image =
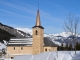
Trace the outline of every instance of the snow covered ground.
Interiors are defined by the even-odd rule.
[[[13,60],[10,58],[0,58],[0,60]]]
[[[80,60],[80,51],[77,51],[77,53],[75,57],[75,52],[73,51],[59,51],[57,52],[47,52],[36,55],[23,55],[17,56],[12,60],[78,60],[76,59]]]
[[[2,49],[6,49],[6,41],[4,41],[4,44],[0,42],[0,52],[2,52]]]
[[[80,53],[76,55],[73,59],[74,60],[80,60]]]
[[[14,59],[13,60],[80,60],[80,51],[77,51],[77,52],[76,56],[74,51],[57,51],[55,52],[46,52],[36,55],[21,55],[14,57]],[[6,49],[6,42],[4,40],[4,44],[0,43],[0,50],[4,48]],[[13,59],[8,58],[6,59],[4,60],[11,60]],[[4,58],[0,58],[1,59],[2,59]]]

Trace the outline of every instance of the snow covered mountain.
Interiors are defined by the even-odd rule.
[[[28,34],[32,35],[32,30],[28,28],[17,28],[15,29],[20,30],[26,33],[30,33]]]
[[[72,34],[69,32],[61,32],[63,33],[51,34],[44,34],[45,37],[57,36],[61,36],[66,37],[70,36]],[[26,33],[30,33],[28,34],[32,35],[32,30],[28,28],[15,28],[18,30],[24,31]]]
[[[50,34],[48,35],[54,36],[58,36],[67,37],[71,35],[71,33],[69,32],[64,32],[55,34]]]
[[[67,41],[67,38],[72,35],[71,34],[70,32],[61,32],[63,33],[51,34],[45,34],[44,32],[44,37],[50,37],[50,38],[54,43],[59,45],[60,47],[62,42],[64,46],[65,45],[69,42],[70,43],[68,44],[73,43],[73,41],[68,39]],[[18,30],[24,31],[24,32],[29,34],[32,35],[32,30],[28,28],[15,28]],[[69,41],[68,42],[68,40],[69,40]]]

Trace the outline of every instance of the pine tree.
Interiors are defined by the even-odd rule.
[[[63,50],[63,42],[61,45],[61,50]]]
[[[70,44],[68,50],[72,50],[72,44]]]
[[[68,50],[68,44],[66,44],[65,49]]]
[[[76,43],[76,47],[75,45],[77,51],[78,49],[79,51],[79,45],[77,41]]]
[[[80,43],[78,43],[78,47],[79,45],[78,50],[80,50]]]

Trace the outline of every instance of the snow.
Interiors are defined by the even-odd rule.
[[[13,60],[9,58],[10,59],[4,59],[7,60]]]
[[[51,34],[48,35],[52,36],[56,36],[54,37],[58,36],[67,37],[71,35],[71,33],[69,32],[62,32],[61,33]]]
[[[36,55],[22,55],[14,57],[14,59],[12,60],[73,60],[71,59],[76,60],[80,60],[80,51],[77,51],[77,53],[75,57],[75,52],[73,51],[57,51],[55,52],[46,52]],[[77,57],[79,58],[76,58]]]
[[[80,53],[79,53],[72,59],[75,60],[80,60]]]
[[[71,39],[70,39],[67,41],[67,39],[71,34],[70,32],[61,32],[61,33],[56,33],[56,34],[46,34],[46,33],[44,33],[44,37],[50,37],[50,39],[56,44],[58,45],[61,46],[61,43],[63,43],[63,46],[65,46],[67,42],[71,42],[69,44],[71,43],[73,45],[73,41],[71,41]],[[32,30],[28,28],[15,28],[19,30],[21,30],[24,31],[25,33],[29,33],[30,35],[32,35]],[[80,37],[80,35],[77,34],[78,37]],[[59,37],[59,36],[61,36]],[[80,39],[79,40],[80,40]],[[67,41],[67,42],[66,41]],[[74,46],[73,47],[74,47]]]
[[[0,42],[0,49],[1,51],[4,47],[6,50],[6,45]]]
[[[28,28],[15,28],[17,29],[25,32],[26,33],[30,33],[28,34],[32,35],[32,30]]]
[[[32,38],[18,38],[14,39],[15,38],[9,40],[32,40]]]
[[[10,58],[0,58],[0,60],[13,60]]]
[[[24,36],[22,33],[17,30],[17,32],[23,36]]]
[[[63,33],[51,34],[44,34],[45,38],[47,36],[48,37],[52,35],[55,36],[60,36],[67,37],[71,35],[71,33],[69,32],[61,32]],[[25,32],[26,33],[30,33],[28,34],[32,35],[32,30],[28,28],[15,28],[17,29]]]
[[[22,42],[24,43],[7,43],[10,44],[32,44],[32,42],[27,42],[29,43],[25,42],[26,43]]]
[[[31,45],[32,43],[32,38],[18,38],[20,39],[16,38],[18,39],[13,38],[12,40],[11,38],[8,44],[27,44]]]

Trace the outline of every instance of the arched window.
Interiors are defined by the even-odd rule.
[[[44,50],[47,51],[47,48]]]
[[[35,35],[38,35],[38,31],[36,29]]]

